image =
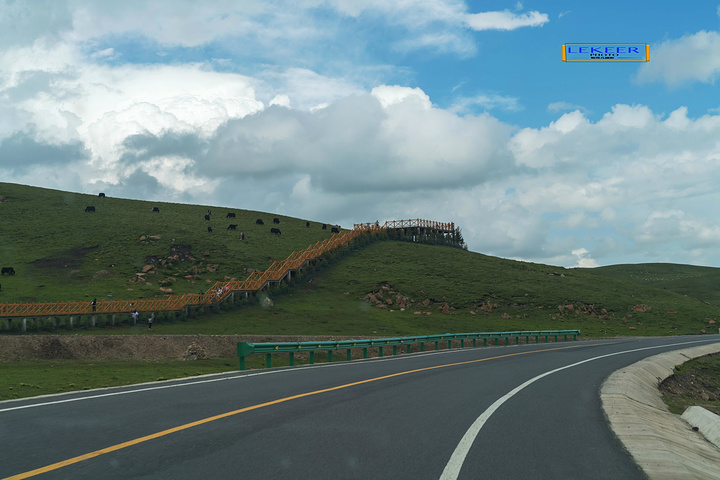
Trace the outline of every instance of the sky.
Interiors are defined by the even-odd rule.
[[[664,262],[720,267],[720,94],[714,85],[720,76],[720,1],[493,1],[427,0],[159,1],[0,0],[0,181],[116,197],[259,210],[353,228],[354,223],[417,218],[456,223],[472,252],[567,267],[590,267],[629,263]],[[562,62],[563,44],[650,44],[650,62]]]

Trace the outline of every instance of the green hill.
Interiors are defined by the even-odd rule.
[[[563,268],[496,258],[455,248],[382,240],[362,247],[356,246],[338,255],[328,255],[319,267],[287,285],[262,293],[273,300],[270,308],[251,302],[188,321],[170,323],[170,317],[158,319],[164,333],[326,335],[367,335],[390,336],[453,332],[580,328],[585,336],[694,334],[715,331],[720,309],[711,287],[720,270],[702,267],[650,265],[617,266],[591,270]],[[227,208],[135,201],[69,193],[0,183],[1,264],[14,266],[18,275],[1,277],[0,302],[147,298],[164,295],[158,287],[172,288],[174,293],[197,292],[216,280],[247,277],[248,269],[264,270],[271,259],[279,260],[331,234],[316,221],[306,228],[306,220]],[[274,216],[280,219],[281,236],[269,234]],[[83,212],[88,204],[97,207],[94,213]],[[226,230],[229,223],[238,224],[237,231]],[[111,333],[138,333],[126,328]],[[236,213],[236,219],[225,218],[227,211]],[[109,333],[101,327],[87,333]],[[255,225],[257,218],[263,218],[265,226]],[[211,220],[204,220],[208,209],[212,210]],[[148,264],[150,272],[139,276]]]
[[[101,299],[133,299],[162,297],[161,286],[172,289],[174,293],[194,293],[215,282],[232,278],[245,279],[252,270],[265,270],[273,260],[282,260],[292,253],[331,235],[330,227],[323,231],[321,223],[313,222],[307,228],[305,220],[260,212],[219,207],[140,201],[65,192],[5,183],[0,183],[0,265],[13,267],[17,273],[14,277],[1,276],[0,302],[34,302],[84,300],[89,297]],[[280,228],[282,235],[269,233],[272,227]],[[84,212],[87,206],[95,207],[94,213]],[[150,273],[139,275],[147,266],[151,266]],[[264,225],[257,225],[256,219],[263,219]],[[227,213],[235,213],[235,218],[227,218]],[[227,228],[232,224],[237,225],[235,231]],[[204,218],[211,210],[210,221]],[[276,217],[280,224],[272,223]]]
[[[654,264],[616,265],[592,269],[590,272],[595,274],[678,293],[709,303],[715,306],[720,306],[720,269],[716,268],[685,265],[652,263]]]

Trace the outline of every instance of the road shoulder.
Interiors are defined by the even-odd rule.
[[[670,413],[661,396],[658,386],[666,378],[673,374],[674,367],[694,358],[720,352],[720,342],[656,355],[617,371],[608,377],[601,387],[601,399],[604,410],[612,429],[636,462],[652,480],[670,479],[675,480],[694,478],[720,478],[720,450],[705,439],[701,433],[694,431],[690,425],[679,416]]]

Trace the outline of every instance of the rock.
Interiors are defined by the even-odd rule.
[[[266,297],[262,300],[261,305],[264,307],[270,307],[274,306],[274,304],[272,300],[268,297]]]
[[[186,360],[203,360],[208,358],[204,348],[200,346],[194,342],[187,347],[184,358]]]
[[[143,273],[147,273],[153,270],[153,266],[148,264],[143,267],[142,270]]]

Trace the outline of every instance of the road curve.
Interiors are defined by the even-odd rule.
[[[613,434],[603,414],[598,391],[604,379],[614,371],[659,353],[718,341],[716,336],[605,340],[452,350],[352,362],[236,373],[12,401],[0,402],[0,478],[76,479],[293,478],[361,478],[470,479],[474,478],[541,479],[645,478]]]

